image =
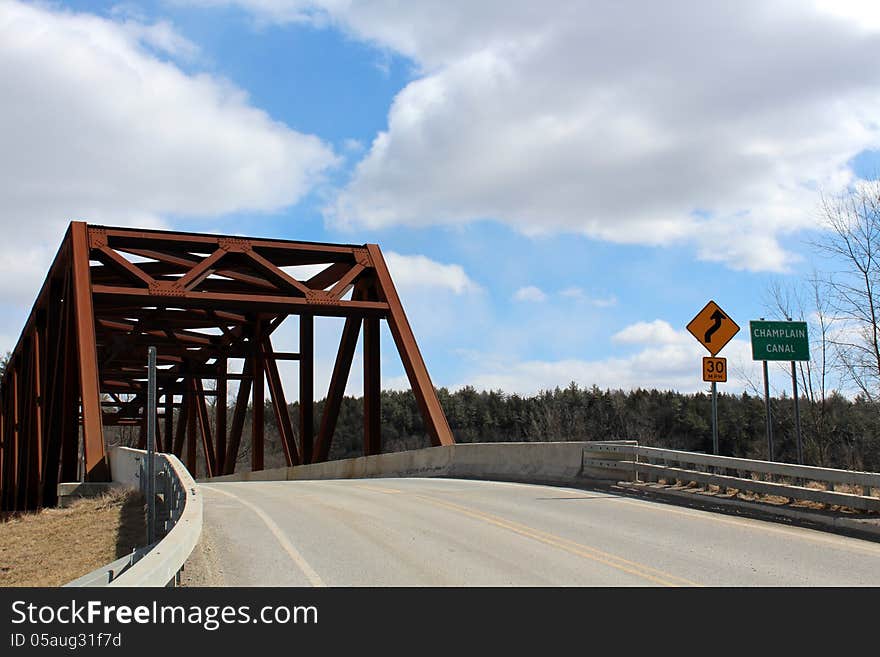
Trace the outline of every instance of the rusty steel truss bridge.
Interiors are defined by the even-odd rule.
[[[15,511],[55,505],[60,481],[108,481],[110,476],[104,427],[116,425],[139,426],[141,447],[146,443],[147,347],[157,347],[157,449],[180,455],[193,473],[199,449],[207,476],[233,473],[251,401],[251,470],[264,468],[264,409],[268,392],[288,466],[327,460],[348,377],[363,326],[364,454],[380,454],[380,321],[386,319],[421,413],[426,431],[435,446],[455,443],[379,246],[374,244],[346,245],[99,226],[71,222],[0,381],[0,510]],[[319,316],[341,317],[345,320],[323,412],[314,432],[314,319]],[[299,362],[299,431],[294,430],[277,363],[282,360]],[[281,353],[273,348],[272,335],[291,314],[299,318],[299,351]],[[319,264],[318,273],[299,281],[288,268]],[[228,423],[228,381],[239,381],[236,403]],[[230,360],[243,363],[241,371],[230,372]]]

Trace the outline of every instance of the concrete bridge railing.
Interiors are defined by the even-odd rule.
[[[587,467],[602,469],[606,468],[627,474],[621,480],[634,481],[649,481],[661,479],[696,483],[749,492],[854,509],[867,512],[880,512],[880,498],[874,491],[880,492],[880,473],[854,471],[721,456],[632,445],[605,445],[596,445],[595,450],[601,457],[584,460]],[[845,486],[848,490],[836,490],[836,484]],[[824,488],[818,488],[809,484],[820,484]]]
[[[616,458],[594,449],[599,446],[622,445],[635,445],[636,441],[603,441],[596,442],[466,443],[298,466],[270,469],[254,472],[243,472],[211,478],[211,482],[337,479],[381,477],[439,477],[497,479],[512,481],[565,484],[575,479],[584,479],[600,481],[620,481],[630,476],[630,471],[623,465],[618,471],[612,467],[584,467],[585,458],[600,458],[609,463]],[[621,460],[629,458],[621,455]]]

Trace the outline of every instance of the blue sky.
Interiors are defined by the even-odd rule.
[[[766,314],[767,288],[774,281],[795,284],[820,265],[806,242],[822,233],[815,214],[819,190],[837,191],[880,168],[879,74],[863,66],[880,54],[878,13],[857,3],[742,2],[733,10],[695,2],[645,3],[640,20],[607,3],[533,2],[341,3],[319,0],[166,0],[138,3],[75,1],[38,4],[0,2],[0,76],[12,99],[0,113],[0,138],[9,143],[0,159],[1,189],[11,201],[0,218],[10,235],[1,264],[11,282],[0,288],[0,341],[11,348],[68,219],[329,241],[377,242],[387,254],[435,385],[497,388],[526,394],[567,384],[700,390],[700,348],[683,327],[712,298],[743,327]],[[755,375],[743,333],[725,351],[740,374],[725,389],[741,391]],[[386,333],[384,384],[405,388],[405,379]],[[326,334],[317,373],[319,390],[332,367],[332,335]],[[295,326],[279,337],[293,344]]]

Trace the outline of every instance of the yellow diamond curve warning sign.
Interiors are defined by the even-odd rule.
[[[710,300],[706,305],[691,321],[687,326],[687,330],[714,356],[730,341],[740,328],[715,302]]]

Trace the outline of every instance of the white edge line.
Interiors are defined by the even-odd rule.
[[[314,587],[326,587],[326,584],[290,541],[282,530],[262,509],[232,493],[223,490],[211,485],[205,487],[213,491],[232,498],[255,513],[264,523],[290,557],[302,571]]]

